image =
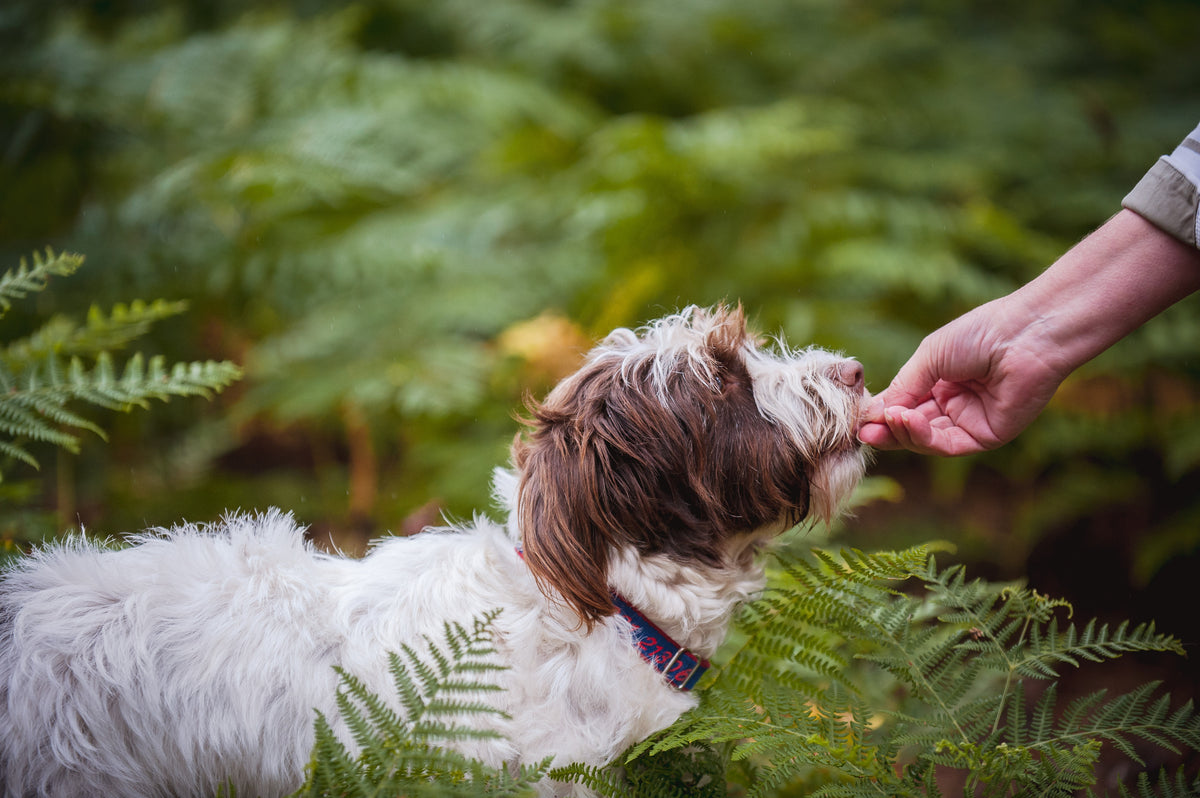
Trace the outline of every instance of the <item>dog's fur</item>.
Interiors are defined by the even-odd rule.
[[[392,694],[386,655],[499,607],[493,633],[499,661],[497,705],[509,718],[482,717],[502,738],[465,741],[459,748],[493,765],[542,760],[603,764],[634,742],[670,724],[695,701],[643,661],[609,595],[615,589],[682,645],[704,657],[717,650],[735,606],[761,590],[764,574],[754,555],[772,536],[809,515],[829,520],[862,475],[865,460],[854,436],[865,395],[859,364],[817,349],[769,352],[746,332],[741,309],[689,309],[638,331],[616,330],[590,354],[584,366],[531,408],[530,429],[513,444],[513,471],[497,471],[496,494],[509,515],[505,527],[481,518],[466,526],[380,541],[361,561],[318,554],[285,513],[230,517],[209,527],[184,526],[143,535],[129,548],[112,551],[79,537],[40,550],[11,569],[0,584],[0,777],[6,796],[208,796],[227,782],[242,796],[281,795],[298,788],[310,753],[315,708],[349,741],[334,704],[337,664],[383,696]]]

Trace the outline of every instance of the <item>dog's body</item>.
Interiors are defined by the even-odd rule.
[[[25,656],[1,655],[4,763],[0,773],[12,796],[26,791],[59,796],[211,796],[225,778],[238,787],[237,795],[278,796],[296,790],[311,752],[314,708],[336,721],[334,664],[341,666],[382,696],[394,695],[385,653],[420,644],[423,634],[440,640],[445,620],[466,624],[497,608],[495,643],[506,670],[494,674],[503,690],[487,698],[512,719],[478,715],[472,725],[490,723],[505,739],[464,743],[467,752],[495,765],[511,760],[605,761],[630,743],[668,724],[691,704],[687,694],[667,688],[661,675],[643,662],[626,631],[614,622],[580,635],[577,617],[543,597],[503,529],[482,520],[468,529],[384,540],[362,561],[313,553],[288,516],[235,517],[212,529],[184,528],[142,539],[134,548],[113,552],[78,541],[40,554],[11,579],[4,596],[23,612],[14,637],[0,642]],[[723,588],[742,598],[756,586],[699,584],[696,599],[732,606],[713,595]],[[38,652],[27,651],[36,629]]]
[[[386,653],[441,637],[446,621],[465,624],[493,610],[498,686],[493,702],[506,716],[480,715],[501,737],[468,740],[457,747],[491,764],[540,761],[606,763],[630,744],[671,723],[694,702],[641,657],[628,621],[613,612],[612,591],[620,594],[681,645],[702,657],[717,650],[735,607],[761,589],[763,572],[754,555],[766,541],[810,512],[829,519],[863,473],[863,456],[853,437],[865,393],[858,364],[817,350],[767,355],[746,335],[740,311],[690,309],[635,333],[616,331],[534,411],[530,435],[514,443],[514,472],[497,472],[497,495],[509,514],[504,527],[481,518],[467,526],[382,541],[361,561],[319,554],[307,546],[288,515],[236,516],[210,528],[184,527],[138,538],[134,547],[112,552],[79,539],[38,552],[15,567],[0,584],[0,780],[7,796],[208,796],[227,783],[240,795],[280,796],[299,787],[312,745],[315,708],[350,742],[336,710],[336,664],[385,697],[392,693]]]

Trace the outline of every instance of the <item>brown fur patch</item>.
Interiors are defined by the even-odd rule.
[[[808,512],[808,467],[798,452],[756,409],[751,380],[742,358],[747,335],[741,309],[714,311],[716,318],[694,317],[692,325],[710,324],[703,353],[720,384],[707,384],[686,361],[686,353],[672,352],[681,362],[670,365],[665,392],[653,383],[659,353],[647,349],[624,360],[612,354],[596,358],[562,383],[541,403],[530,403],[529,434],[514,441],[513,460],[520,474],[519,513],[527,562],[543,591],[560,595],[588,627],[614,612],[607,579],[609,554],[614,547],[632,545],[642,554],[666,554],[676,559],[720,566],[724,541],[783,519],[798,523]]]

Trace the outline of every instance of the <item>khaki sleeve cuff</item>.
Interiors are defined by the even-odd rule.
[[[1200,204],[1200,189],[1164,158],[1159,159],[1121,203],[1124,207],[1135,212],[1168,234],[1191,246],[1199,246],[1198,211]]]

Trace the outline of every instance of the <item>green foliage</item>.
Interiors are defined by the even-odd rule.
[[[165,401],[174,396],[210,396],[238,378],[240,370],[230,362],[199,362],[167,364],[163,355],[147,359],[137,352],[118,369],[109,350],[121,347],[145,333],[153,322],[180,313],[185,305],[160,301],[116,306],[107,314],[93,306],[84,325],[56,315],[28,337],[7,343],[0,352],[0,454],[36,467],[39,463],[27,447],[26,440],[51,444],[77,453],[80,439],[70,430],[84,430],[105,437],[102,427],[67,406],[84,403],[104,409],[126,412],[135,407],[147,407],[150,399]],[[68,276],[82,265],[82,256],[49,252],[45,256],[35,255],[32,268],[23,259],[15,272],[11,270],[0,279],[0,304],[6,312],[11,306],[10,300],[46,289],[50,275]]]
[[[1127,789],[1124,785],[1120,785],[1118,793],[1122,798],[1186,798],[1200,794],[1200,775],[1189,781],[1183,770],[1179,769],[1173,775],[1164,770],[1159,772],[1156,779],[1152,780],[1148,773],[1140,773],[1135,790]]]
[[[52,276],[70,276],[83,264],[83,256],[66,253],[56,254],[48,249],[44,255],[34,252],[32,268],[23,257],[17,269],[6,271],[0,279],[0,316],[7,312],[12,306],[11,300],[24,298],[30,293],[44,290]]]
[[[390,795],[418,796],[425,795],[533,795],[532,785],[548,772],[549,765],[492,768],[443,746],[497,735],[493,732],[479,731],[471,725],[472,718],[501,714],[483,699],[498,688],[485,677],[500,668],[492,661],[491,626],[495,613],[477,620],[470,630],[458,624],[446,624],[443,639],[420,652],[406,646],[400,654],[389,654],[389,667],[399,704],[395,708],[352,675],[339,669],[341,685],[337,700],[340,719],[347,725],[358,752],[353,755],[336,735],[327,719],[318,713],[315,745],[307,783],[295,796],[335,796],[351,798]]]
[[[502,346],[504,333],[546,311],[567,319],[579,334],[545,346],[569,356],[612,326],[635,324],[683,304],[742,299],[763,329],[858,356],[876,391],[934,325],[1022,283],[1115,209],[1138,175],[1196,122],[1200,68],[1183,33],[1197,24],[1195,3],[1158,0],[1137,7],[1066,0],[998,11],[952,2],[365,0],[354,2],[71,5],[13,0],[0,94],[0,247],[48,229],[113,266],[79,282],[86,303],[132,289],[144,296],[188,296],[195,316],[221,336],[251,377],[235,402],[235,421],[209,456],[226,460],[261,446],[264,426],[279,426],[338,453],[348,406],[365,415],[365,425],[391,457],[378,465],[379,526],[390,526],[435,495],[452,513],[467,514],[487,502],[487,475],[512,437],[511,409],[557,374],[528,373],[524,354]],[[1013,572],[1038,536],[1095,512],[1096,503],[1174,508],[1150,524],[1157,545],[1137,561],[1140,576],[1194,547],[1193,502],[1177,509],[1159,495],[1196,479],[1196,336],[1194,305],[1169,315],[1082,375],[1104,377],[1106,390],[1071,392],[1016,446],[988,456],[987,472],[1002,472],[1015,496],[995,523],[1018,531],[1006,568]],[[211,508],[245,500],[228,494],[252,477],[173,484],[170,516],[189,487]],[[359,464],[334,460],[327,473],[288,476],[293,498],[345,491],[324,489]],[[1080,397],[1106,393],[1110,378],[1133,387],[1165,374],[1173,389],[1121,394],[1098,410]],[[1125,464],[1146,451],[1169,465],[1162,477],[1146,478]],[[916,514],[918,540],[941,534],[935,514]],[[1092,471],[1128,477],[1122,492],[1104,492]],[[97,468],[112,480],[95,490],[123,491],[126,468]],[[163,342],[177,355],[194,351],[194,339]],[[943,513],[954,513],[956,495],[946,495]]]
[[[966,579],[961,565],[940,569],[928,546],[898,552],[814,551],[811,557],[787,563],[780,586],[746,608],[740,621],[746,638],[712,679],[699,707],[665,732],[633,748],[630,761],[700,745],[727,749],[732,779],[746,784],[748,796],[773,796],[783,791],[822,796],[938,796],[938,779],[957,771],[967,794],[986,796],[1042,794],[1068,796],[1095,784],[1094,768],[1106,744],[1134,762],[1145,764],[1135,744],[1148,743],[1176,753],[1200,751],[1200,718],[1189,701],[1172,711],[1170,698],[1155,682],[1113,697],[1101,690],[1059,706],[1056,686],[1060,667],[1108,660],[1130,652],[1184,652],[1179,641],[1146,625],[1061,624],[1058,615],[1070,606],[1022,587]],[[1038,682],[1051,681],[1029,707]],[[647,791],[644,795],[668,795],[671,791]]]
[[[1200,753],[1200,717],[1189,700],[1176,708],[1156,681],[1112,697],[1104,689],[1060,703],[1058,669],[1088,661],[1103,662],[1131,652],[1184,652],[1178,640],[1146,626],[1058,623],[1071,606],[1019,586],[967,580],[960,565],[940,569],[933,555],[938,546],[920,546],[897,552],[823,551],[787,563],[767,596],[746,606],[739,620],[741,640],[701,686],[701,704],[668,729],[632,747],[612,768],[571,764],[522,769],[516,782],[437,746],[491,735],[470,730],[470,717],[493,712],[476,697],[494,688],[470,676],[491,669],[488,617],[471,630],[448,625],[445,644],[425,659],[409,649],[391,659],[399,712],[344,672],[338,706],[361,753],[354,759],[338,741],[325,718],[319,718],[310,785],[300,794],[341,795],[417,794],[431,782],[460,790],[524,788],[541,777],[580,784],[607,798],[744,795],[754,798],[799,794],[829,798],[942,796],[945,784],[960,784],[964,796],[1095,795],[1095,769],[1103,748],[1145,767],[1143,744],[1180,754]],[[1119,795],[1191,795],[1196,786],[1181,769],[1174,775],[1141,773]]]
[[[930,329],[1026,280],[1112,212],[1142,172],[1200,118],[1199,7],[1191,0],[1103,3],[1073,0],[986,7],[963,0],[679,0],[675,2],[506,0],[56,2],[9,0],[0,16],[0,255],[13,261],[41,241],[88,252],[102,265],[40,289],[79,267],[74,256],[37,255],[0,279],[9,346],[0,357],[0,449],[27,464],[46,447],[78,447],[78,433],[103,431],[116,445],[90,448],[27,481],[0,484],[0,547],[86,509],[89,523],[115,528],[214,515],[227,507],[278,503],[341,527],[353,508],[396,530],[408,515],[466,514],[487,503],[489,471],[503,460],[523,392],[541,392],[594,337],[688,303],[742,300],[763,330],[857,355],[877,391]],[[887,783],[880,757],[852,739],[898,747],[907,772],[940,765],[1003,781],[1010,768],[1062,765],[1064,790],[1101,746],[1119,746],[1099,728],[1038,747],[1009,735],[1059,691],[1019,695],[1083,662],[1162,642],[1153,628],[1064,623],[1063,609],[1031,592],[935,581],[915,549],[877,574],[879,555],[797,560],[782,577],[809,603],[773,595],[748,613],[738,652],[706,697],[705,711],[790,721],[788,700],[804,700],[827,714],[806,719],[810,736],[841,741],[801,779],[834,791],[856,766]],[[1106,562],[1130,563],[1121,587],[1148,585],[1200,549],[1200,316],[1192,298],[1075,374],[1037,424],[1009,447],[965,461],[880,457],[893,512],[864,511],[855,535],[880,535],[888,547],[945,535],[1010,578],[1046,560],[1038,541],[1071,529],[1089,536],[1050,569],[1070,576]],[[795,773],[763,767],[772,735],[681,747],[629,762],[620,785],[692,772],[691,790],[706,789],[734,753],[734,778],[791,779]],[[218,390],[234,376],[228,365],[187,364],[197,351],[245,364],[248,378],[216,422],[174,406],[99,422],[76,405],[126,409],[165,396]],[[183,307],[169,302],[118,304],[130,295],[188,297],[188,322],[154,327],[154,357],[108,355]],[[1163,777],[1135,789],[1184,792],[1188,783]],[[835,589],[821,581],[848,563],[854,578]],[[879,589],[910,574],[884,602]]]

